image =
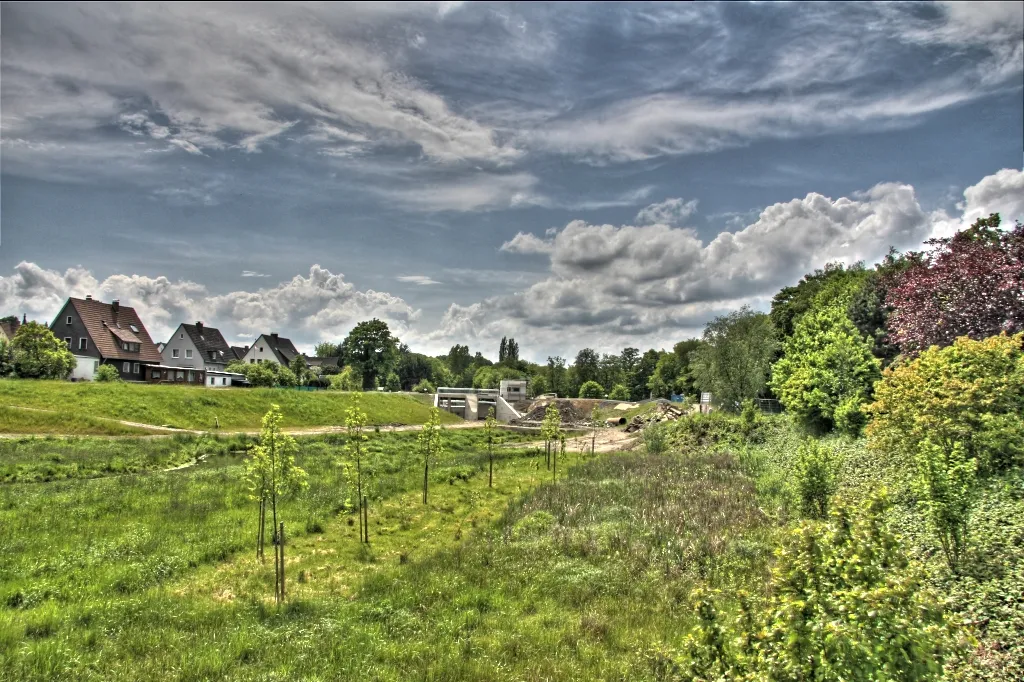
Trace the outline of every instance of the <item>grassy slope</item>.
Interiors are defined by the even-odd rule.
[[[212,429],[216,417],[224,430],[258,430],[262,417],[274,402],[282,408],[285,427],[309,427],[339,425],[343,423],[345,410],[351,403],[353,394],[329,391],[306,392],[283,389],[210,389],[202,387],[128,384],[76,383],[22,380],[0,380],[0,406],[19,406],[61,411],[73,410],[76,415],[86,417],[104,417],[160,426],[164,425],[192,429]],[[409,396],[365,392],[361,397],[362,406],[369,416],[370,424],[418,424],[426,422],[429,406]],[[26,428],[29,424],[15,422],[5,433],[17,433],[16,428]],[[448,422],[460,421],[455,416],[442,412],[442,420]],[[45,429],[36,432],[53,432]]]
[[[62,408],[61,412],[40,412],[0,406],[0,433],[15,434],[53,434],[119,436],[132,435],[144,435],[158,432],[82,415]]]

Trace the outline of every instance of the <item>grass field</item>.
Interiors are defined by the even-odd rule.
[[[48,433],[114,435],[115,426],[98,422],[94,418],[110,418],[150,425],[202,430],[213,429],[217,420],[222,430],[259,430],[261,419],[273,402],[281,406],[285,427],[312,427],[341,425],[353,394],[345,392],[325,391],[307,392],[284,389],[211,389],[203,387],[115,383],[42,381],[6,379],[0,381],[0,406],[17,406],[56,411],[61,415],[31,414],[27,411],[7,410],[0,412],[0,433]],[[362,393],[361,402],[371,425],[425,423],[430,407],[412,396],[381,393]],[[450,423],[460,420],[455,416],[442,412],[442,421]],[[65,422],[62,415],[73,412],[74,418]]]
[[[57,434],[114,436],[143,435],[157,432],[148,429],[126,425],[113,421],[86,416],[70,410],[65,406],[57,412],[44,412],[0,406],[0,433],[11,434]]]

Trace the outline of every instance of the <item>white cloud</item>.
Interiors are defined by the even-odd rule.
[[[204,285],[192,281],[137,275],[114,275],[101,281],[84,268],[71,268],[62,273],[22,261],[11,276],[0,276],[0,308],[49,322],[68,296],[84,297],[87,293],[105,302],[119,297],[122,304],[136,308],[152,337],[157,341],[166,339],[182,321],[202,320],[230,337],[276,331],[306,346],[323,339],[339,340],[359,321],[373,317],[384,319],[399,336],[408,333],[410,324],[419,318],[420,312],[402,299],[385,292],[358,290],[341,276],[314,264],[306,277],[299,275],[286,282],[252,291],[236,291],[218,295],[210,293]]]
[[[1004,225],[1011,225],[1016,220],[1024,221],[1024,171],[1013,169],[1003,169],[984,178],[980,182],[963,190],[963,200],[956,204],[961,215],[951,217],[943,211],[936,211],[932,217],[933,223],[931,236],[935,238],[950,237],[957,231],[967,228],[979,218],[986,217],[992,213],[999,213]]]
[[[545,204],[546,200],[535,192],[537,178],[529,173],[496,174],[480,171],[466,178],[429,183],[403,188],[374,189],[378,194],[394,200],[407,207],[428,211],[472,211],[515,208]]]
[[[519,232],[510,240],[502,244],[499,250],[511,253],[522,254],[550,254],[554,248],[554,244],[553,240],[545,240],[531,233]]]
[[[685,220],[696,212],[698,203],[697,199],[685,201],[681,198],[669,198],[663,201],[649,205],[639,211],[636,217],[637,223],[641,225],[648,224],[663,224],[673,226],[681,225]]]
[[[422,275],[403,275],[396,278],[398,281],[415,284],[419,286],[426,286],[442,283],[428,276]]]
[[[242,277],[248,277],[265,278],[270,276],[270,275],[250,270],[243,270],[241,274]]]

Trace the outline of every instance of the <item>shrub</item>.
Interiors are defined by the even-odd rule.
[[[649,454],[661,454],[667,451],[668,447],[668,438],[667,427],[661,423],[651,423],[641,431],[642,439],[646,449]]]
[[[362,381],[362,377],[352,366],[346,366],[340,373],[330,376],[330,380],[331,388],[335,390],[350,391],[361,391],[363,386]]]
[[[390,392],[396,392],[401,391],[401,383],[398,375],[394,372],[390,372],[386,378],[385,387]]]
[[[784,356],[773,366],[770,386],[784,406],[807,426],[827,430],[837,427],[840,416],[845,428],[854,428],[859,424],[850,418],[863,400],[869,396],[873,385],[880,374],[880,362],[871,354],[872,346],[863,337],[847,316],[844,306],[837,303],[818,309],[813,309],[799,318],[792,335],[784,343]]]
[[[951,570],[958,571],[966,551],[968,540],[968,521],[974,501],[974,489],[977,461],[966,456],[965,449],[960,443],[955,443],[949,451],[925,439],[918,447],[916,462],[916,477],[913,484],[913,489],[918,498],[918,503],[929,526],[939,539],[944,555]]]
[[[808,518],[825,519],[828,513],[829,501],[837,488],[837,464],[835,455],[832,450],[815,439],[807,438],[798,449],[796,465],[796,482],[802,514]]]
[[[11,344],[11,355],[13,367],[17,376],[24,378],[57,379],[66,379],[76,366],[77,361],[65,342],[56,338],[45,325],[34,322],[28,322],[20,326]]]
[[[595,381],[588,381],[581,385],[578,395],[579,398],[590,399],[598,399],[604,397],[605,392],[603,387]]]
[[[107,364],[103,364],[99,366],[94,375],[94,380],[98,382],[117,382],[121,380],[120,374],[114,366]]]
[[[628,401],[630,398],[630,393],[628,388],[621,384],[616,384],[611,390],[608,397],[612,400]]]
[[[741,595],[739,613],[727,621],[716,608],[716,594],[696,593],[697,625],[678,651],[659,652],[655,664],[662,678],[681,680],[815,680],[823,682],[854,680],[879,680],[922,681],[943,679],[943,663],[953,652],[954,640],[938,598],[928,587],[920,570],[909,562],[898,541],[884,523],[886,500],[880,495],[867,502],[855,516],[844,506],[837,507],[828,523],[804,522],[792,532],[778,555],[765,604],[752,604]]]
[[[436,389],[431,383],[428,379],[424,378],[417,383],[412,389],[414,392],[421,393],[429,394],[434,393]]]
[[[891,454],[897,467],[912,471],[921,444],[927,440],[943,449],[949,458],[956,443],[964,448],[966,457],[977,459],[979,473],[988,474],[1004,470],[1024,460],[1024,333],[1013,336],[1000,335],[977,341],[963,336],[945,348],[932,347],[911,361],[887,368],[875,390],[875,402],[866,409],[873,418],[867,429],[870,445],[879,452]]]

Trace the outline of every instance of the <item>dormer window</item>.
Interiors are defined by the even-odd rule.
[[[140,352],[140,344],[127,342],[122,342],[121,346],[123,351],[134,352]]]

